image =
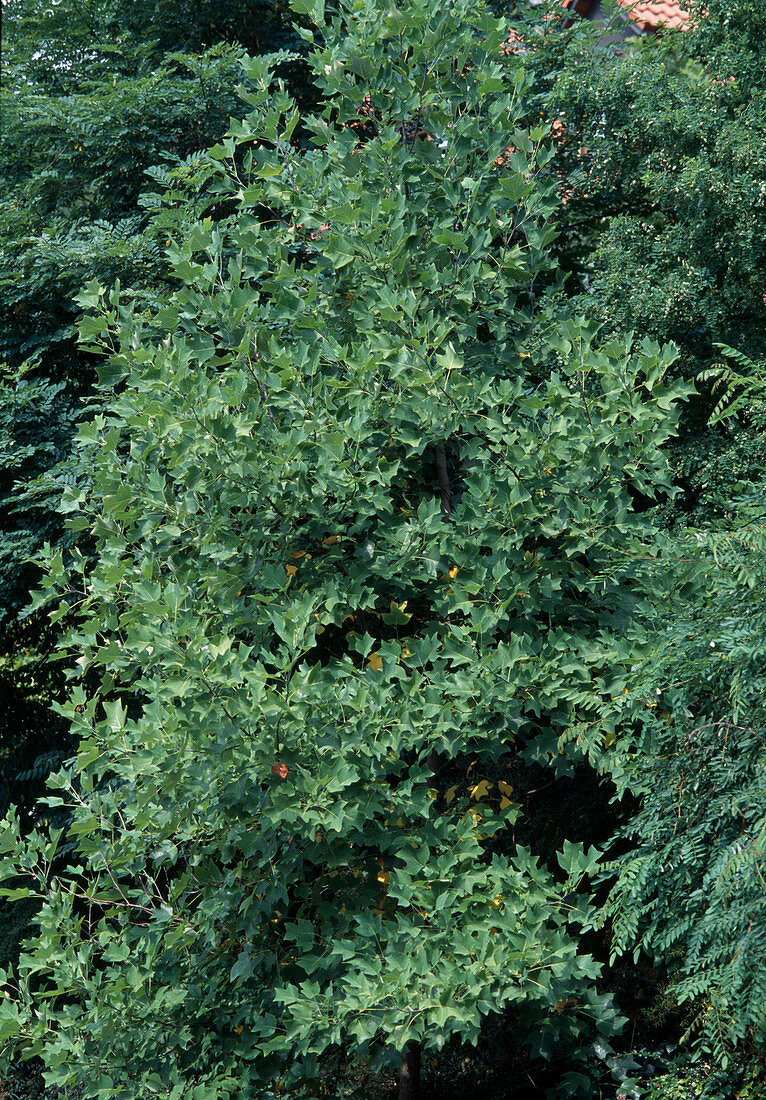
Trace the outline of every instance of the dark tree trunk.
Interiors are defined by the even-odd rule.
[[[445,445],[439,444],[435,448],[436,466],[439,484],[442,510],[444,516],[449,517],[452,511],[451,494],[451,488],[448,474]]]
[[[421,1052],[420,1044],[416,1042],[410,1042],[402,1055],[402,1059],[399,1080],[399,1095],[398,1100],[420,1100],[420,1074]]]

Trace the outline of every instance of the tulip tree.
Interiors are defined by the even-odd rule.
[[[302,117],[263,59],[246,64],[248,113],[209,154],[208,193],[222,217],[201,222],[169,252],[180,289],[148,323],[94,283],[83,293],[85,338],[111,347],[109,412],[83,429],[94,485],[72,525],[91,534],[94,556],[49,560],[47,599],[78,616],[70,638],[83,674],[65,709],[80,743],[76,761],[52,780],[51,815],[68,815],[58,831],[21,838],[10,820],[2,839],[9,896],[41,896],[38,925],[0,1006],[0,1031],[14,1051],[43,1054],[51,1081],[106,1098],[268,1096],[273,1088],[301,1096],[328,1056],[401,1057],[411,1073],[419,1049],[440,1049],[452,1036],[475,1040],[483,1017],[509,1006],[551,1041],[589,1016],[608,1034],[616,1013],[592,987],[598,965],[578,950],[577,930],[591,915],[577,888],[595,869],[598,853],[567,841],[553,869],[512,837],[520,810],[505,764],[514,757],[618,767],[626,736],[609,716],[630,652],[620,637],[641,594],[642,525],[631,505],[668,485],[661,447],[673,430],[674,394],[662,377],[673,356],[654,346],[600,341],[582,322],[535,316],[536,285],[550,275],[546,130],[520,130],[526,82],[521,59],[502,53],[503,26],[462,0],[442,10],[423,0],[388,8],[355,0],[330,19],[315,7],[311,64],[326,105],[317,116]]]

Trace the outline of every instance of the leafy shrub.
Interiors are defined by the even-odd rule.
[[[2,834],[8,897],[40,897],[39,923],[0,1009],[8,1047],[44,1057],[50,1080],[100,1097],[266,1095],[273,1087],[310,1095],[317,1061],[331,1051],[389,1061],[417,1044],[437,1050],[452,1036],[475,1039],[483,1016],[509,1005],[524,1011],[540,1051],[594,1023],[607,1036],[620,1024],[609,998],[593,989],[599,966],[577,948],[577,930],[593,916],[578,890],[597,868],[598,853],[566,840],[552,868],[512,839],[520,807],[501,769],[509,755],[562,768],[585,759],[605,771],[623,768],[626,743],[613,712],[633,654],[623,633],[643,595],[646,526],[631,504],[670,487],[661,448],[673,432],[678,389],[664,382],[674,354],[649,343],[605,342],[582,320],[535,317],[534,283],[549,266],[551,195],[545,132],[518,129],[527,81],[520,60],[501,54],[504,27],[463,0],[443,11],[422,0],[385,12],[370,0],[356,0],[327,22],[317,7],[312,69],[327,98],[323,113],[299,119],[312,141],[304,153],[290,144],[300,115],[263,60],[247,62],[252,112],[212,151],[208,194],[237,207],[231,218],[202,220],[170,249],[179,288],[149,324],[93,282],[80,301],[97,312],[83,326],[90,339],[117,342],[110,369],[122,378],[112,405],[80,433],[92,454],[93,488],[72,528],[92,532],[98,558],[49,561],[48,594],[79,609],[72,645],[89,677],[63,709],[80,744],[76,763],[52,779],[51,806],[72,814],[67,829],[22,839],[13,820]],[[46,872],[63,837],[74,849],[71,868],[53,879]],[[445,782],[457,762],[464,780]]]

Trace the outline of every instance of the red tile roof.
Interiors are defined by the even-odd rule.
[[[687,29],[690,24],[690,12],[682,6],[684,0],[617,0],[618,5],[625,10],[631,22],[643,31],[653,32],[664,29]],[[586,16],[596,0],[562,0],[563,6]]]
[[[641,30],[650,31],[658,29],[687,29],[690,24],[690,12],[683,8],[679,0],[617,0],[618,4],[625,9],[631,21],[637,25]]]

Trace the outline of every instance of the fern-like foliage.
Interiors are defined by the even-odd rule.
[[[766,363],[754,361],[742,352],[725,344],[717,343],[716,347],[725,358],[699,373],[699,380],[710,385],[711,394],[717,399],[708,422],[713,426],[742,414],[761,419],[766,415]]]
[[[764,509],[748,501],[735,513],[740,525],[713,536],[689,532],[668,546],[663,596],[657,600],[655,629],[663,644],[652,648],[627,706],[644,731],[643,751],[624,783],[643,796],[641,809],[621,834],[631,848],[610,865],[617,878],[610,898],[614,953],[643,951],[661,961],[680,946],[684,959],[674,989],[680,1001],[699,1000],[700,1011],[688,1038],[711,1049],[724,1065],[733,1050],[746,1042],[766,1048],[766,534]]]

